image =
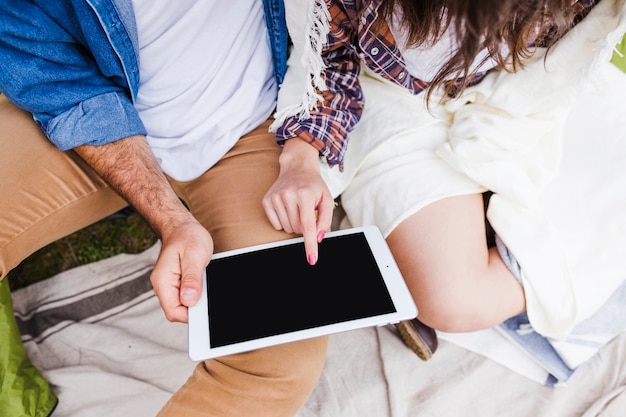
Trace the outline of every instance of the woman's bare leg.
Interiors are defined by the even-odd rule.
[[[477,194],[452,197],[431,204],[401,223],[388,237],[387,241],[405,278],[418,307],[420,321],[438,330],[453,332],[477,330],[493,326],[526,310],[523,288],[506,267],[495,248],[488,248],[485,233],[484,210],[482,195]]]

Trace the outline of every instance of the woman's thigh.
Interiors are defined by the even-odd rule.
[[[125,207],[127,203],[113,191],[73,152],[61,152],[50,143],[28,113],[20,110],[0,94],[0,179],[4,196],[0,200],[0,279],[28,256],[45,245],[87,226]]]

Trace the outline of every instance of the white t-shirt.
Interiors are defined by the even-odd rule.
[[[270,116],[275,106],[277,86],[275,81],[271,51],[261,0],[133,0],[138,29],[140,56],[140,85],[136,103],[136,107],[148,131],[148,141],[163,170],[176,180],[185,181],[196,178],[217,162],[235,143],[241,136],[258,126]]]

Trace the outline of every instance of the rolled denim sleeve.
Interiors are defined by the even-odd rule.
[[[0,5],[0,91],[15,104],[30,113],[52,143],[63,151],[83,144],[100,145],[138,134],[146,134],[146,130],[132,102],[132,94],[119,54],[114,50],[97,18],[87,6],[77,6],[71,14],[61,4],[25,1],[5,0]],[[91,31],[88,36],[85,32],[86,28]]]
[[[106,93],[82,101],[65,112],[40,124],[46,136],[61,150],[67,150],[82,145],[103,145],[130,136],[147,134],[144,126],[131,102],[125,95],[117,93]]]

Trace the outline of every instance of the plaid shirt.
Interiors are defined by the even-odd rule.
[[[302,120],[297,116],[289,117],[277,130],[277,138],[279,142],[294,137],[299,137],[309,142],[325,157],[331,166],[338,164],[341,168],[347,144],[348,134],[358,122],[363,111],[364,100],[358,79],[361,63],[365,64],[370,70],[417,95],[428,87],[429,83],[411,76],[388,26],[382,24],[376,31],[371,27],[377,19],[382,0],[374,0],[369,2],[362,0],[329,0],[330,30],[321,55],[326,66],[325,74],[327,90],[323,92],[324,102],[311,112],[311,118]],[[599,0],[583,0],[589,8]]]

